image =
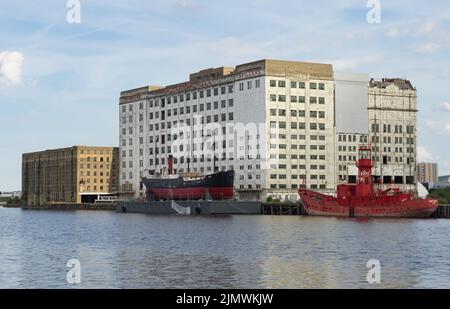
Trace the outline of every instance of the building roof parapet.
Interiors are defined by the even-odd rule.
[[[284,77],[293,77],[296,79],[306,80],[310,79],[333,80],[334,78],[333,68],[331,64],[325,64],[279,60],[265,59],[239,65],[235,68],[227,67],[211,68],[199,71],[200,72],[190,74],[189,81],[176,84],[164,87],[150,86],[146,86],[121,92],[120,104],[123,104],[165,95],[172,95],[177,93],[232,83],[236,81],[264,75]]]
[[[369,87],[372,88],[385,88],[392,84],[396,85],[400,90],[416,90],[416,89],[409,80],[405,79],[397,78],[382,78],[381,81],[379,79],[378,81],[372,78],[369,83]]]

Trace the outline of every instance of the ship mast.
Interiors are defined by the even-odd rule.
[[[369,144],[365,145],[363,144],[359,146],[359,158],[357,163],[358,171],[358,176],[356,189],[358,191],[356,192],[357,196],[368,196],[373,194],[373,185],[372,174],[373,162],[371,156],[371,145]]]
[[[216,150],[216,146],[215,131],[213,134],[213,146],[212,144],[213,148],[213,173],[217,172],[216,171],[216,153],[215,155]]]
[[[158,163],[158,159],[157,155],[158,151],[158,142],[159,136],[155,136],[155,150],[154,154],[155,166],[155,175],[157,175]]]

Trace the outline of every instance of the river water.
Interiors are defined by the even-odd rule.
[[[225,216],[209,217],[153,216],[141,214],[123,214],[106,211],[41,211],[0,208],[0,288],[450,288],[450,220],[440,219],[384,219],[368,220],[291,216]],[[366,278],[368,270],[366,264],[369,259],[379,259],[381,283],[369,284]],[[65,267],[69,259],[77,259],[80,263],[81,284],[69,284],[65,278],[72,267]]]

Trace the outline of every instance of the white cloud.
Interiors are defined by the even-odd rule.
[[[22,64],[24,60],[24,56],[20,52],[14,51],[10,52],[8,51],[0,52],[0,85],[18,85],[22,83]]]
[[[450,102],[442,102],[439,106],[441,110],[448,111],[450,111]]]
[[[207,43],[207,46],[210,51],[216,54],[229,59],[241,59],[264,58],[265,52],[256,44],[249,43],[234,37],[226,37],[212,42]]]
[[[400,34],[400,32],[398,28],[392,28],[394,29],[389,29],[389,30],[385,32],[385,35],[390,38],[397,38]]]
[[[429,150],[422,146],[418,146],[417,149],[418,160],[421,162],[428,162],[435,161],[436,159],[436,158]]]
[[[178,0],[174,3],[178,6],[183,7],[189,7],[193,6],[193,2],[190,0]]]
[[[335,70],[345,71],[349,70],[353,70],[358,68],[362,68],[368,65],[379,62],[380,60],[380,56],[376,55],[370,55],[368,56],[356,58],[345,58],[332,60],[318,61],[320,62],[329,63],[333,64]]]
[[[438,23],[434,21],[430,21],[428,22],[427,22],[420,24],[418,31],[421,33],[425,34],[429,34],[438,29]]]
[[[425,122],[426,126],[430,129],[434,131],[432,132],[435,133],[442,135],[446,135],[450,136],[450,123],[449,123],[445,121],[429,120]]]
[[[416,46],[416,52],[421,53],[433,53],[437,51],[440,47],[440,45],[436,43],[421,43]]]

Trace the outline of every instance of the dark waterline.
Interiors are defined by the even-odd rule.
[[[250,288],[450,288],[450,220],[442,219],[365,220],[287,216],[229,216],[207,217],[154,216],[135,214],[121,214],[105,211],[38,211],[0,208],[0,288]],[[67,260],[77,258],[81,263],[82,284],[71,285],[66,282]],[[366,264],[372,257],[381,261],[381,285],[369,285],[366,280],[367,269]]]

